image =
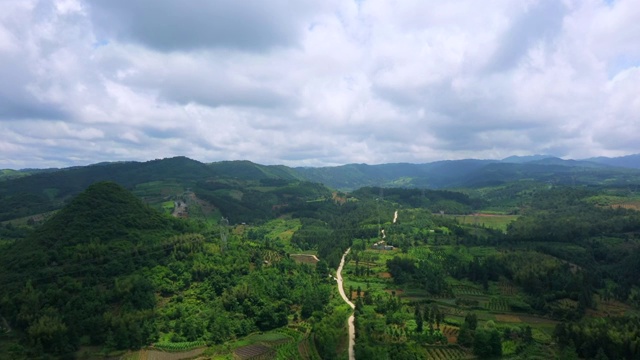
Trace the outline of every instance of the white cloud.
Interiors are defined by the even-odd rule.
[[[143,160],[182,154],[203,161],[246,159],[268,164],[313,165],[350,163],[417,162],[469,157],[501,158],[512,154],[552,153],[559,156],[621,155],[640,152],[633,135],[639,133],[640,4],[633,0],[602,1],[548,0],[478,2],[386,1],[271,2],[199,1],[184,3],[168,1],[140,2],[118,1],[4,1],[0,21],[0,78],[0,148],[4,154],[0,167],[63,166],[109,160]]]

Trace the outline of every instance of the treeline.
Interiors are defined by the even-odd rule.
[[[599,193],[592,190],[581,188],[558,187],[545,191],[539,191],[533,198],[530,209],[508,227],[508,241],[517,242],[584,242],[591,237],[625,233],[640,230],[640,212],[619,207],[617,208],[597,206],[588,201],[589,197],[595,196]]]
[[[482,200],[478,199],[472,199],[467,195],[461,192],[442,190],[416,189],[394,188],[364,187],[351,193],[356,197],[366,199],[378,199],[382,198],[387,201],[399,204],[405,207],[416,208],[422,208],[429,209],[432,213],[443,211],[449,214],[466,214],[470,213],[475,209],[481,208],[483,204]]]
[[[640,319],[636,316],[626,316],[624,317],[598,318],[586,319],[576,323],[561,323],[556,326],[554,333],[555,339],[564,352],[588,359],[640,359]]]

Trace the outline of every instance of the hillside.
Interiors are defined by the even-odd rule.
[[[312,313],[322,314],[325,305],[329,302],[330,284],[305,266],[297,264],[283,253],[281,239],[268,241],[231,232],[221,241],[219,226],[211,227],[165,216],[150,208],[121,186],[110,182],[92,184],[28,237],[3,246],[0,256],[0,285],[3,290],[0,302],[1,327],[11,329],[9,335],[0,337],[0,353],[14,359],[41,358],[45,353],[54,358],[74,358],[78,349],[102,349],[96,356],[121,353],[125,349],[135,349],[155,343],[159,347],[214,345],[259,331],[266,331],[286,325],[290,313],[301,309],[306,320]],[[297,341],[307,341],[304,332],[279,333],[278,339],[290,342],[290,347],[297,349]],[[317,318],[317,326],[326,326]]]
[[[282,166],[265,166],[245,161],[224,162],[205,164],[183,157],[177,157],[144,162],[104,163],[87,166],[31,174],[0,181],[0,221],[9,220],[42,213],[60,208],[71,198],[93,183],[100,181],[114,181],[131,191],[160,210],[164,202],[175,198],[190,190],[210,196],[211,183],[217,183],[218,188],[226,188],[228,192],[239,186],[244,187],[245,183],[252,182],[258,185],[269,183],[269,179],[286,181],[272,185],[283,186],[300,179],[293,170]],[[213,207],[224,208],[222,204],[209,204]],[[271,205],[283,204],[276,199]],[[222,215],[229,216],[223,209]]]

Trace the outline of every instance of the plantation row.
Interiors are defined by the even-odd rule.
[[[483,291],[477,288],[465,285],[455,285],[457,286],[453,286],[453,291],[456,296],[461,295],[473,295],[480,296],[485,295]]]
[[[206,342],[202,341],[192,341],[190,342],[161,342],[154,344],[155,348],[166,351],[174,351],[178,352],[182,351],[186,351],[200,347],[206,346]]]
[[[487,303],[486,304],[486,308],[493,311],[509,311],[510,308],[508,304],[507,300],[500,298],[491,298],[489,302]]]
[[[461,359],[465,359],[469,358],[469,354],[458,348],[442,347],[431,347],[427,349],[428,359],[444,360]]]
[[[499,288],[502,295],[512,296],[517,294],[517,289],[513,286],[507,283],[500,283]]]
[[[446,336],[458,336],[459,330],[460,329],[448,326],[444,326],[442,329],[442,333]]]
[[[264,345],[258,344],[254,344],[252,345],[244,346],[234,350],[234,355],[242,360],[269,360],[273,359],[276,352],[272,349]]]

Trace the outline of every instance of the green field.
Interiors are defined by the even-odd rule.
[[[481,214],[469,215],[445,215],[455,219],[462,224],[489,228],[496,229],[506,232],[508,225],[519,217],[518,215],[505,215],[495,214],[479,213]]]

